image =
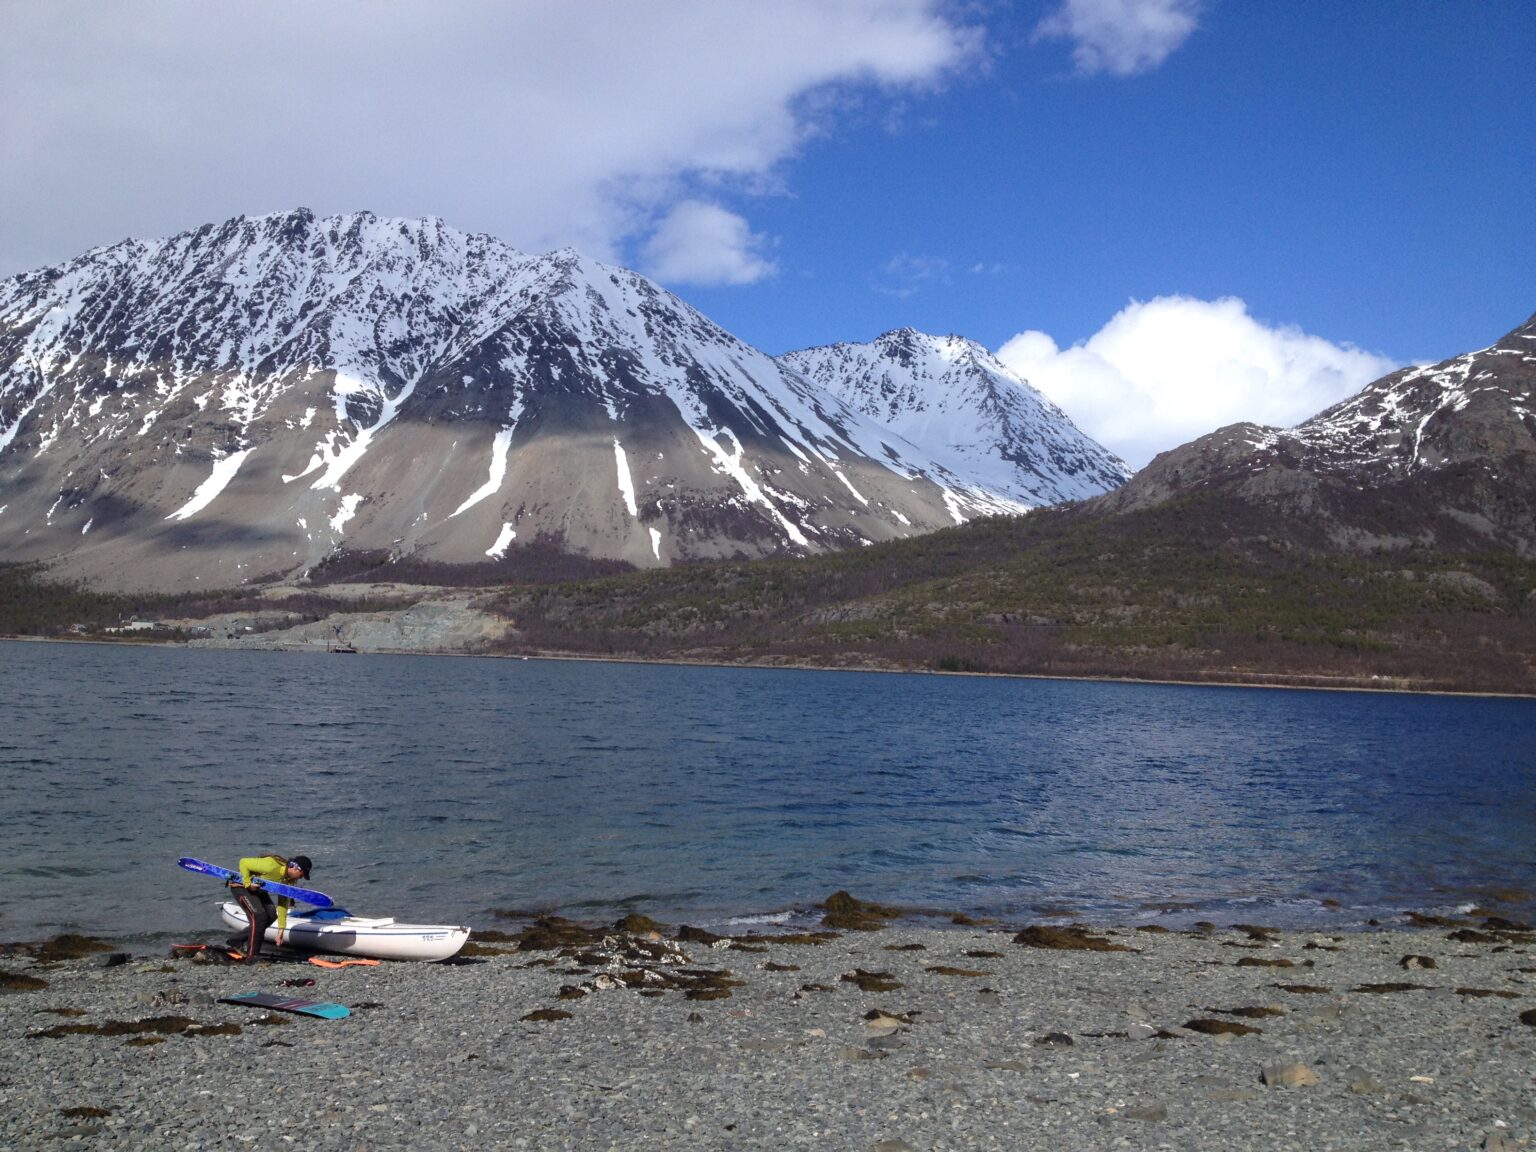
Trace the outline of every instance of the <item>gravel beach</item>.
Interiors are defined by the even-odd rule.
[[[63,960],[13,945],[0,958],[0,1149],[109,1146],[187,1149],[259,1146],[331,1149],[1176,1149],[1512,1149],[1536,1146],[1536,935],[1504,921],[1473,921],[1330,935],[1229,927],[1185,932],[913,926],[910,922],[782,942],[763,937],[724,939],[641,924],[583,934],[562,921],[510,936],[482,933],[457,962],[321,969],[296,958],[247,967],[109,950]],[[335,1021],[219,1003],[218,997],[255,989],[345,1004],[353,1014]]]

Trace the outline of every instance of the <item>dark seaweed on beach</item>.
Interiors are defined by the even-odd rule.
[[[81,958],[96,953],[113,951],[115,946],[108,942],[91,937],[75,934],[62,934],[40,942],[22,942],[0,945],[0,955],[28,955],[44,963],[54,963]]]
[[[830,929],[862,931],[870,931],[882,929],[888,921],[899,918],[902,910],[859,900],[843,889],[831,894],[819,907],[824,911],[823,926]]]
[[[888,972],[872,972],[857,968],[841,976],[842,981],[856,985],[861,991],[872,992],[880,992],[893,991],[906,986],[895,979],[893,974]]]
[[[1224,1035],[1242,1036],[1262,1033],[1259,1028],[1234,1022],[1207,1018],[1199,1018],[1186,1021],[1184,1027],[1192,1031],[1210,1035]]]
[[[239,1033],[239,1025],[203,1025],[191,1018],[179,1016],[161,1016],[132,1021],[111,1021],[101,1024],[65,1024],[27,1033],[27,1039],[58,1038],[73,1035],[127,1036],[148,1033],[198,1035],[230,1035]]]
[[[527,1022],[550,1022],[571,1019],[574,1014],[560,1009],[537,1009],[524,1015],[520,1019]]]
[[[1087,929],[1081,926],[1055,927],[1034,925],[1025,928],[1014,936],[1014,942],[1025,946],[1045,949],[1111,952],[1133,952],[1136,950],[1124,945],[1116,944],[1104,937],[1091,935]]]

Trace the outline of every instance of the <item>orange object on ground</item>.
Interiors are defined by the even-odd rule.
[[[338,960],[334,960],[317,956],[312,956],[307,959],[310,964],[326,968],[342,968],[350,966],[376,966],[380,964],[380,960],[367,958],[349,958]]]

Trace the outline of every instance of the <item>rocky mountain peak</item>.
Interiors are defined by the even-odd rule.
[[[210,224],[164,240],[124,241],[56,267],[0,281],[0,558],[49,561],[61,574],[148,587],[227,583],[298,573],[340,551],[374,551],[444,563],[513,565],[524,541],[645,566],[697,558],[807,553],[870,543],[1060,498],[1069,489],[1015,484],[959,439],[913,423],[896,429],[797,369],[745,344],[648,279],[565,249],[534,256],[432,219],[391,219],[364,212],[325,217],[300,209]],[[910,411],[950,412],[957,380],[930,338],[911,332],[909,362],[924,371],[902,394]],[[1031,433],[1086,457],[1096,448],[1030,408]]]
[[[1122,488],[1096,501],[1105,511],[1126,511],[1199,495],[1233,498],[1311,520],[1338,539],[1397,547],[1464,534],[1523,553],[1536,551],[1536,327],[1535,318],[1488,347],[1433,364],[1405,368],[1379,379],[1346,400],[1288,430],[1241,424],[1226,427],[1158,456]]]
[[[886,333],[867,344],[842,343],[790,353],[779,359],[869,417],[886,424],[910,439],[942,446],[968,470],[988,476],[988,483],[1031,507],[1090,497],[1120,485],[1131,474],[1125,464],[1083,434],[1061,410],[979,344],[957,335],[935,336],[906,327]]]

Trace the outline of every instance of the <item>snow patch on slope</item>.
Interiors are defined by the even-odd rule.
[[[808,546],[809,542],[799,527],[789,520],[769,498],[747,472],[742,463],[743,449],[740,441],[730,429],[720,429],[710,433],[695,427],[694,431],[705,448],[713,457],[717,468],[734,478],[749,501],[765,507],[778,522],[791,542],[803,546]],[[721,435],[729,436],[735,445],[734,454],[727,454],[715,438]]]
[[[352,493],[342,497],[338,511],[329,521],[330,526],[335,533],[341,533],[345,525],[354,515],[363,498],[362,494]]]
[[[204,509],[222,492],[233,479],[244,461],[254,449],[247,448],[216,461],[209,477],[198,486],[193,495],[184,505],[164,519],[183,521]]]
[[[634,487],[625,452],[619,440],[615,439],[613,443],[616,462],[617,484],[631,518],[639,519]]]
[[[469,496],[448,518],[452,519],[497,492],[505,480],[508,452],[514,429],[507,427],[498,432],[493,440],[489,475],[486,483]]]
[[[516,532],[512,523],[503,523],[501,530],[492,546],[484,554],[498,560],[502,559],[516,536]]]

